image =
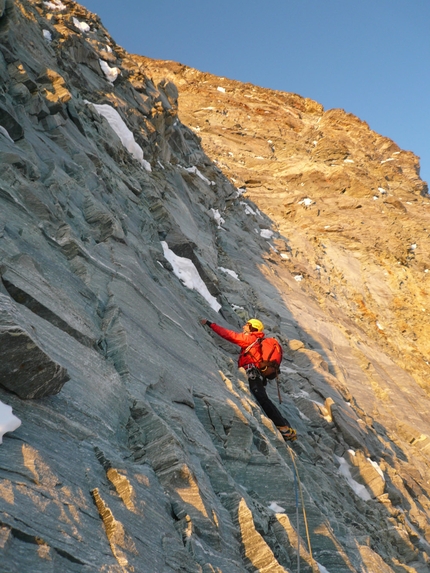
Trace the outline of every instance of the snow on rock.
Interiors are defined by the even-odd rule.
[[[319,569],[319,573],[329,573],[329,572],[324,566],[317,562],[317,565]]]
[[[279,505],[274,501],[273,500],[267,508],[277,513],[282,513],[286,511],[283,507]]]
[[[256,214],[256,212],[245,202],[241,201],[240,204],[245,206],[245,214],[250,214],[255,216]]]
[[[0,445],[2,442],[2,438],[5,433],[15,431],[21,424],[21,420],[12,414],[12,406],[7,405],[0,401]]]
[[[218,86],[217,88],[217,92],[218,91],[222,93],[225,93],[226,91],[224,87]]]
[[[2,126],[0,126],[0,133],[4,135],[10,142],[14,143],[13,139],[10,136],[7,130]]]
[[[303,276],[301,275],[295,275],[294,278],[297,282],[301,282],[303,280]]]
[[[77,19],[78,18],[73,17],[73,23],[80,31],[85,33],[90,31],[90,27],[86,22],[82,22]]]
[[[118,136],[124,146],[131,154],[134,157],[140,162],[147,171],[151,171],[151,165],[143,157],[143,151],[139,145],[135,141],[133,134],[126,125],[118,112],[111,106],[107,104],[96,104],[86,101],[87,104],[92,104],[99,114],[106,118],[112,128]]]
[[[344,476],[348,484],[358,496],[365,501],[372,499],[369,493],[364,485],[360,484],[353,479],[350,472],[349,466],[347,462],[343,457],[335,456],[340,466],[338,472],[343,476]]]
[[[378,191],[382,194],[386,194],[386,190],[384,188],[380,187],[378,187]]]
[[[218,228],[220,228],[222,224],[226,223],[225,222],[224,218],[220,215],[219,210],[218,210],[211,208],[214,220],[215,220],[218,226]]]
[[[376,470],[383,480],[385,481],[385,477],[383,472],[380,467],[378,463],[374,461],[370,458],[367,458],[367,459],[370,463]]]
[[[200,293],[203,297],[216,312],[220,311],[221,306],[218,302],[215,297],[211,295],[206,285],[200,276],[193,262],[187,258],[179,256],[169,249],[168,244],[164,241],[161,242],[163,249],[165,258],[169,261],[173,268],[174,273],[187,288],[194,290]]]
[[[66,6],[59,0],[54,0],[51,2],[43,2],[43,3],[49,10],[56,11],[61,11],[66,10]]]
[[[236,272],[232,270],[223,267],[219,267],[217,268],[226,274],[227,274],[231,276],[235,279],[239,281],[241,281],[240,280]]]
[[[268,229],[263,229],[260,231],[260,235],[264,238],[269,239],[273,237],[274,232]]]
[[[52,40],[52,35],[50,31],[46,29],[44,29],[43,32],[43,36],[46,41],[51,42]]]
[[[196,174],[199,178],[203,180],[206,184],[211,185],[215,185],[215,182],[210,181],[200,172],[196,166],[189,167],[189,168],[184,167],[180,166],[187,171],[187,172]]]
[[[299,204],[304,205],[306,207],[307,207],[311,206],[314,202],[313,200],[307,197],[300,201],[299,200]]]
[[[112,85],[117,78],[120,73],[119,69],[115,67],[111,68],[105,60],[99,59],[99,63],[102,70],[105,75],[106,78]]]

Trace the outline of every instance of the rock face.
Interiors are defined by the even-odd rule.
[[[22,423],[0,446],[0,560],[3,571],[78,572],[225,573],[297,571],[301,571],[425,573],[430,564],[430,447],[426,249],[428,206],[425,184],[418,178],[418,158],[370,130],[363,122],[337,109],[326,112],[315,102],[203,74],[171,62],[155,62],[125,53],[111,38],[97,16],[70,1],[0,0],[0,343],[0,400],[11,407]],[[236,349],[200,325],[201,316],[236,330],[252,315],[263,321],[269,334],[278,336],[286,350],[280,382],[281,410],[298,431],[299,441],[290,451],[250,393],[245,378],[235,367]],[[162,245],[191,263],[220,310],[175,274]],[[299,476],[309,535],[307,539],[302,508],[296,521],[296,470]],[[276,384],[268,384],[269,396],[278,401]]]
[[[67,371],[46,354],[37,342],[36,330],[33,324],[26,324],[19,315],[19,311],[10,304],[9,298],[0,293],[0,385],[16,394],[22,399],[35,398],[40,398],[58,393],[69,378]],[[34,331],[33,336],[30,331]]]

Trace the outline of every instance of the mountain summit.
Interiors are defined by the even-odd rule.
[[[430,567],[430,483],[428,237],[430,202],[416,156],[370,130],[367,124],[341,110],[328,110],[308,99],[216,77],[173,62],[163,62],[129,54],[116,44],[97,16],[71,1],[0,0],[0,436],[0,569],[5,572],[274,573],[299,571],[321,573],[425,573]],[[298,432],[298,441],[289,447],[250,393],[245,376],[236,367],[236,348],[201,325],[202,317],[238,332],[251,317],[263,321],[267,336],[276,336],[285,349],[278,388],[270,381],[266,392]]]

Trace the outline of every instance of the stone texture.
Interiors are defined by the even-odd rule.
[[[4,388],[13,392],[23,399],[40,398],[58,393],[69,378],[67,370],[50,357],[40,346],[34,326],[26,323],[19,315],[17,310],[4,295],[0,294],[0,385]]]
[[[75,572],[120,571],[215,573],[297,570],[297,535],[301,535],[300,568],[307,573],[319,571],[318,563],[331,573],[372,571],[425,573],[429,568],[430,514],[429,465],[430,445],[426,310],[426,238],[428,198],[417,172],[419,160],[342,110],[325,110],[314,101],[204,74],[173,62],[157,62],[127,53],[113,41],[97,16],[76,4],[67,2],[65,11],[53,11],[44,2],[9,0],[0,25],[2,106],[23,130],[19,139],[0,137],[0,290],[7,323],[25,344],[1,345],[10,352],[0,367],[13,369],[16,355],[31,367],[20,388],[29,393],[34,378],[45,384],[57,367],[70,378],[57,394],[26,400],[0,386],[0,397],[23,422],[17,430],[4,436],[0,466],[0,560],[5,571]],[[298,430],[299,440],[289,450],[251,395],[243,373],[236,370],[237,349],[200,325],[201,316],[235,329],[256,315],[284,345],[279,408]],[[222,306],[217,314],[196,291],[185,288],[164,257],[161,240],[194,262],[203,280]],[[151,172],[129,154],[110,126],[86,101],[114,106],[141,147]],[[312,548],[310,554],[301,506],[296,524],[295,468],[298,472]],[[336,457],[343,457],[352,479],[369,493],[365,502],[339,472]],[[99,65],[100,58],[122,71],[114,84],[107,81]],[[73,25],[74,17],[91,25],[84,35]],[[266,386],[270,397],[278,404],[276,383]],[[44,40],[43,29],[51,30],[53,42]]]
[[[11,110],[0,104],[0,124],[8,133],[11,138],[15,141],[20,140],[23,136],[23,129]]]

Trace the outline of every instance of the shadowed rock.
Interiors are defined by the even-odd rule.
[[[19,434],[4,437],[0,458],[0,569],[10,571],[190,573],[227,573],[324,570],[334,573],[366,571],[428,573],[430,532],[428,348],[427,238],[430,214],[416,170],[417,158],[371,130],[357,118],[340,110],[327,111],[311,100],[204,74],[173,62],[157,63],[126,53],[104,30],[99,18],[74,2],[0,1],[0,78],[4,95],[1,104],[26,131],[14,144],[3,128],[0,143],[0,399],[12,407],[22,423]],[[252,315],[263,320],[266,334],[279,336],[285,350],[278,393],[275,381],[267,383],[266,391],[299,434],[291,452],[251,394],[245,376],[236,371],[237,348],[200,324],[202,316],[237,331]],[[190,259],[222,308],[217,314],[202,296],[174,276],[159,241],[166,241],[174,254]],[[115,107],[151,166],[150,172],[128,152],[116,130],[84,100]],[[297,475],[303,487],[299,502],[306,510],[313,560],[295,490]],[[100,59],[122,72],[113,83],[105,77]],[[21,397],[55,396],[26,402]]]
[[[24,131],[22,127],[12,112],[7,109],[2,105],[0,105],[0,125],[5,129],[6,129],[10,137],[15,141],[19,140],[23,137]]]
[[[16,394],[22,399],[40,398],[58,393],[69,378],[67,371],[57,363],[39,346],[35,329],[28,325],[24,324],[20,321],[18,312],[14,310],[12,304],[5,296],[0,294],[0,385]]]

